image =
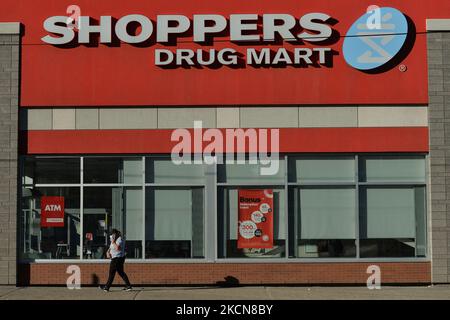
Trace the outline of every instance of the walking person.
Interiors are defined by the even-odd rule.
[[[116,272],[119,274],[125,283],[126,287],[122,290],[127,291],[131,291],[132,287],[130,283],[127,275],[124,270],[125,256],[125,242],[121,234],[117,229],[113,229],[110,237],[111,243],[109,248],[107,252],[107,257],[112,259],[111,260],[108,280],[105,286],[100,286],[101,289],[108,292],[114,280]]]

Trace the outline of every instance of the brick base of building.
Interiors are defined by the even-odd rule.
[[[125,269],[133,285],[216,285],[224,282],[226,277],[232,282],[244,285],[287,284],[366,284],[368,278],[367,269],[369,265],[376,265],[381,268],[381,284],[431,284],[431,262],[425,262],[394,263],[253,263],[184,263],[126,263]],[[18,265],[18,285],[65,285],[68,277],[67,268],[70,264],[60,263],[31,263]],[[104,263],[79,263],[82,285],[98,285],[106,282],[109,265]],[[122,280],[117,274],[114,284],[122,284]]]

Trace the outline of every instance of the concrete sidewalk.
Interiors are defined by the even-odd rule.
[[[370,290],[365,287],[269,287],[261,286],[255,287],[249,286],[229,288],[203,287],[136,287],[132,292],[123,292],[120,287],[113,288],[107,293],[93,287],[83,287],[79,290],[70,290],[64,287],[25,287],[19,288],[8,286],[0,286],[0,300],[103,300],[107,299],[134,300],[260,300],[308,300],[312,299],[323,300],[336,300],[345,299],[356,300],[389,299],[402,300],[406,299],[411,300],[423,299],[428,300],[450,300],[450,285],[438,285],[427,287],[383,287],[379,290]]]

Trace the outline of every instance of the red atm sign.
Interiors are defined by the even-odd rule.
[[[43,196],[41,199],[41,227],[64,227],[64,197],[52,196]]]

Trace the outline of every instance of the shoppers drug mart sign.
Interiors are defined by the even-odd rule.
[[[21,78],[21,105],[25,107],[160,106],[184,107],[188,106],[265,105],[370,105],[428,104],[427,76],[426,37],[410,37],[420,32],[426,18],[422,1],[416,0],[405,1],[395,0],[378,2],[380,10],[368,10],[374,3],[369,0],[354,0],[299,2],[295,0],[228,0],[224,2],[206,2],[201,0],[143,1],[132,3],[119,0],[79,0],[75,3],[80,10],[75,16],[66,9],[75,4],[68,0],[42,0],[38,2],[23,0],[31,7],[18,18],[2,13],[3,21],[19,21],[23,24]]]
[[[184,15],[158,15],[154,24],[147,15],[133,14],[121,17],[113,27],[113,16],[101,16],[98,25],[92,25],[90,17],[86,16],[78,17],[77,25],[78,31],[63,25],[68,23],[68,16],[53,16],[45,20],[44,27],[50,34],[42,38],[45,43],[56,45],[66,45],[74,41],[79,44],[90,44],[91,34],[98,34],[100,44],[111,44],[114,37],[123,43],[134,44],[142,44],[152,39],[157,43],[166,44],[173,42],[179,47],[183,47],[182,41],[178,44],[179,38],[192,31],[192,42],[200,44],[213,44],[216,38],[226,36],[230,42],[239,43],[269,44],[281,41],[286,41],[301,45],[305,43],[319,44],[330,40],[333,34],[333,30],[330,24],[334,21],[331,16],[325,13],[309,13],[297,18],[290,14],[264,14],[260,17],[256,12],[251,14],[232,14],[228,16],[216,14],[194,14],[191,18]],[[270,47],[254,48],[250,47],[243,52],[230,48],[217,49],[213,48],[203,49],[190,49],[186,48],[168,49],[155,49],[154,62],[155,66],[201,66],[218,65],[236,66],[244,64],[251,65],[312,65],[316,63],[323,65],[332,63],[332,49],[328,47],[297,47],[290,51],[283,47],[274,50]],[[129,32],[131,24],[140,31],[136,33]]]
[[[51,16],[44,21],[44,28],[49,34],[42,38],[43,42],[54,45],[66,45],[73,42],[80,44],[91,44],[91,35],[98,35],[100,44],[112,44],[115,40],[129,44],[143,44],[151,41],[162,44],[175,44],[177,49],[154,49],[154,64],[161,67],[202,66],[220,65],[225,66],[237,66],[252,65],[256,66],[300,65],[304,66],[317,65],[333,65],[333,49],[326,46],[303,47],[307,43],[319,45],[332,41],[337,32],[331,27],[337,20],[325,13],[314,12],[298,17],[289,14],[232,14],[228,16],[216,14],[194,14],[191,18],[185,15],[157,15],[155,24],[147,15],[133,14],[123,16],[113,25],[113,16],[101,16],[98,24],[92,24],[90,16],[80,16],[75,19],[64,16]],[[408,23],[404,14],[395,8],[371,6],[366,13],[357,20],[346,34],[343,49],[344,58],[349,65],[360,70],[374,70],[390,62],[404,47],[408,34]],[[268,45],[281,41],[289,42],[297,46],[289,50],[284,47],[276,49],[269,47],[249,47],[243,52],[227,47],[221,49],[211,48],[216,38],[227,37],[229,42],[238,43],[249,43],[257,45]],[[192,32],[192,42],[204,46],[198,49],[183,48],[183,37]]]
[[[374,12],[369,12],[360,17],[352,26],[347,33],[344,41],[343,50],[344,58],[349,65],[360,70],[373,70],[384,66],[393,60],[403,49],[406,43],[409,32],[409,28],[407,19],[405,15],[397,9],[388,7],[374,9]]]

